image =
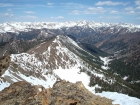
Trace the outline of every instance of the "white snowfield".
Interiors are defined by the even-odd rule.
[[[56,77],[53,75],[49,75],[51,74],[46,75],[42,74],[45,78],[45,80],[43,80],[43,79],[32,76],[26,76],[22,74],[19,72],[16,74],[21,78],[19,78],[14,75],[12,74],[14,74],[11,70],[7,70],[2,77],[9,76],[10,79],[14,82],[23,81],[23,80],[28,82],[34,85],[41,85],[48,88],[48,87],[52,87],[53,85],[56,81]],[[5,83],[3,82],[0,86],[1,86],[0,91],[4,89],[6,87],[10,85],[9,83]]]
[[[110,99],[114,100],[112,104],[116,104],[125,105],[140,105],[140,99],[133,97],[131,97],[127,95],[115,92],[104,92],[100,93],[97,93],[97,95],[98,95],[109,98]]]
[[[7,82],[2,82],[4,81],[0,78],[0,91],[4,89],[4,88],[9,86],[11,84]]]
[[[109,62],[113,59],[109,59],[109,57],[101,57],[100,55],[100,59],[103,61],[104,65],[101,67],[106,70],[110,68],[108,66]]]
[[[104,27],[109,28],[113,31],[115,27],[116,29],[117,27],[118,31],[122,28],[126,28],[128,31],[129,32],[135,32],[140,31],[140,25],[136,25],[124,23],[106,23],[102,22],[88,21],[81,21],[73,22],[75,21],[71,21],[69,22],[16,22],[6,23],[0,24],[0,33],[13,32],[17,33],[21,31],[26,31],[26,32],[31,30],[32,29],[41,29],[45,28],[50,29],[60,29],[65,27],[67,28],[71,27],[78,26],[85,28],[88,27],[93,29],[94,31],[99,30],[101,29],[99,28],[106,28]]]

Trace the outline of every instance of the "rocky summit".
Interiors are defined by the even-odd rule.
[[[43,86],[39,85],[33,85],[29,83],[24,81],[16,82],[12,84],[11,85],[0,92],[0,105],[112,105],[112,100],[98,96],[95,95],[88,91],[81,82],[71,83],[64,80],[60,80],[62,81],[58,81],[52,86],[54,87],[45,89]]]

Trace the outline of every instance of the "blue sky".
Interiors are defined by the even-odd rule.
[[[0,23],[7,22],[22,22],[29,21],[33,22],[40,21],[38,22],[47,21],[52,21],[59,22],[72,21],[85,20],[101,22],[118,23],[118,22],[127,23],[140,24],[140,0],[49,0],[51,1],[43,0],[0,0]]]

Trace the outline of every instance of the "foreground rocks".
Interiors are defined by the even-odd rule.
[[[30,83],[23,81],[19,82],[17,82],[11,85],[7,88],[0,92],[0,105],[112,105],[112,101],[108,99],[97,96],[93,94],[86,89],[82,83],[83,82],[72,83],[64,81],[57,81],[52,88],[45,89],[44,87],[40,86],[32,86]]]

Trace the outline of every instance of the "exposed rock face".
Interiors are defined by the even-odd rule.
[[[82,83],[83,82],[72,83],[64,81],[59,81],[54,84],[53,88],[45,89],[44,87],[40,86],[32,86],[30,83],[21,81],[22,82],[17,82],[11,85],[7,88],[0,92],[0,105],[112,105],[112,101],[108,99],[104,98],[102,98],[99,96],[94,95],[86,89]]]
[[[10,61],[10,56],[4,56],[0,58],[0,76],[1,76],[1,75],[4,71],[7,67],[8,68]],[[1,78],[1,77],[0,77],[0,78]]]
[[[112,101],[105,98],[102,98],[99,96],[94,95],[86,89],[82,83],[82,82],[73,83],[62,81],[60,82],[59,82],[55,84],[54,85],[52,89],[53,89],[52,96],[56,98],[55,99],[54,103],[59,103],[56,105],[60,105],[66,103],[68,103],[64,105],[112,105],[111,102]]]
[[[28,105],[30,104],[31,105],[35,104],[40,103],[38,99],[37,101],[35,98],[36,93],[37,95],[37,89],[29,83],[25,82],[18,82],[16,83],[15,83],[11,85],[7,88],[4,89],[0,94],[0,104],[3,105],[24,105],[28,104]]]

